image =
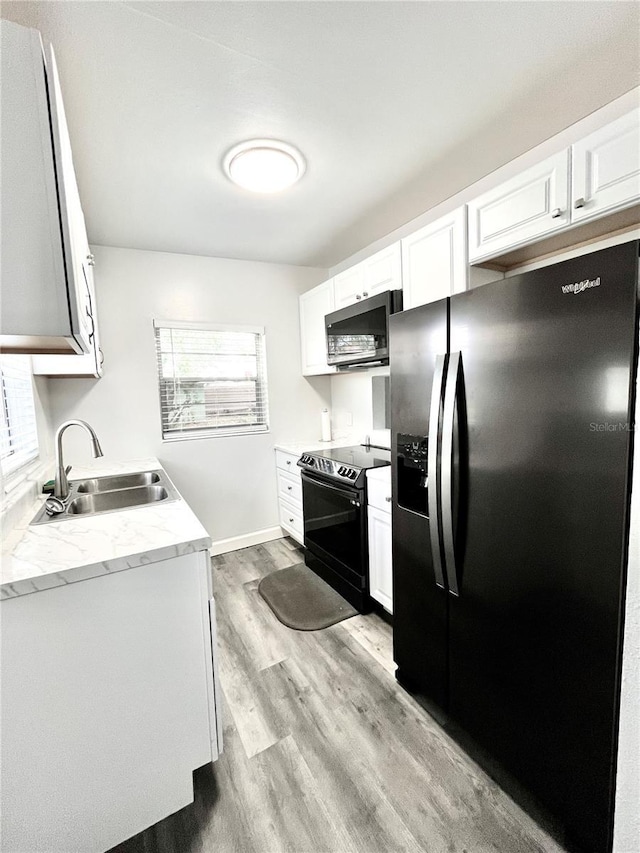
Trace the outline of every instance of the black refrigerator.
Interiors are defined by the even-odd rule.
[[[572,848],[597,853],[611,850],[623,618],[627,559],[638,330],[638,241],[633,241],[487,285],[390,317],[393,506],[394,650],[398,680],[459,738],[497,779]]]

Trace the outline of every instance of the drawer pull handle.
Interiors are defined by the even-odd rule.
[[[385,499],[386,502],[391,502],[392,499],[391,496],[386,496]]]
[[[560,208],[556,208],[552,211],[551,216],[551,218],[560,218],[562,214],[562,210]]]
[[[585,198],[581,197],[577,199],[576,199],[574,204],[574,208],[577,209],[584,207],[586,202],[585,203]]]
[[[288,485],[287,490],[291,491],[293,489],[291,488],[293,487],[289,486]]]
[[[293,523],[294,522],[294,518],[289,518],[289,523]]]
[[[287,460],[286,463],[287,465],[291,465],[291,460]]]

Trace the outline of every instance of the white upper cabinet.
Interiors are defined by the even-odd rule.
[[[57,353],[91,353],[93,323],[87,313],[87,291],[82,270],[87,253],[84,226],[78,232],[78,218],[82,216],[71,156],[71,150],[53,51],[49,49],[45,60],[39,32],[2,20],[0,27],[2,46],[2,95],[1,162],[2,174],[1,211],[2,251],[1,286],[2,308],[1,343],[6,352]]]
[[[568,201],[569,165],[569,150],[564,150],[487,192],[468,204],[469,238],[469,258],[471,262],[494,256],[518,246],[533,242],[542,237],[566,227],[571,222]]]
[[[403,305],[405,310],[437,300],[467,289],[468,274],[466,232],[466,210],[464,206],[440,218],[402,240]]]
[[[397,242],[373,255],[356,265],[335,276],[334,282],[335,292],[335,306],[336,310],[383,292],[402,288],[401,259],[400,242]]]
[[[364,269],[364,290],[361,297],[366,298],[383,292],[402,288],[401,257],[401,246],[399,241],[371,256],[362,262]]]
[[[362,264],[359,264],[336,275],[334,279],[335,305],[335,310],[348,306],[362,299],[362,295],[365,290],[364,268]]]
[[[577,222],[637,203],[640,199],[640,110],[635,110],[591,134],[572,146],[572,221]]]
[[[37,375],[56,376],[60,377],[99,378],[103,375],[103,353],[100,345],[94,279],[94,257],[90,249],[86,233],[84,218],[79,196],[77,192],[68,194],[68,208],[76,251],[75,257],[77,266],[76,273],[80,278],[77,294],[79,299],[78,307],[87,328],[90,349],[88,353],[71,357],[67,355],[34,355],[32,359],[33,374]]]
[[[327,355],[325,321],[325,315],[335,310],[334,295],[334,280],[330,279],[307,292],[302,294],[299,298],[302,375],[313,375],[334,373],[336,369],[327,364]]]
[[[93,273],[93,257],[89,252],[87,260],[82,268],[85,295],[86,299],[85,308],[92,330],[89,334],[91,349],[88,354],[78,355],[71,357],[67,355],[34,355],[31,360],[34,375],[56,376],[60,377],[99,378],[103,375],[104,356],[100,344]]]

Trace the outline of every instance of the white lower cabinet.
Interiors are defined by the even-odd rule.
[[[403,305],[405,310],[450,296],[467,289],[468,274],[466,228],[466,210],[464,206],[431,223],[405,238],[401,240],[402,252]]]
[[[4,748],[2,767],[2,849],[62,853],[74,850],[101,853],[193,802],[192,770],[216,759],[222,748],[218,675],[216,663],[215,616],[208,551],[200,551],[1,601],[3,654],[2,731]]]
[[[393,613],[392,533],[391,518],[391,467],[386,467],[367,471],[368,514],[369,578],[370,596],[379,603],[391,614]]]
[[[304,541],[304,532],[303,513],[301,469],[296,465],[300,455],[276,449],[276,470],[278,497],[279,515],[280,525],[286,533],[302,545]]]

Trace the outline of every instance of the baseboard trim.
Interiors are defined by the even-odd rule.
[[[270,541],[281,538],[287,535],[280,526],[275,526],[250,533],[221,540],[214,541],[209,549],[211,556],[214,556],[238,550]]]

